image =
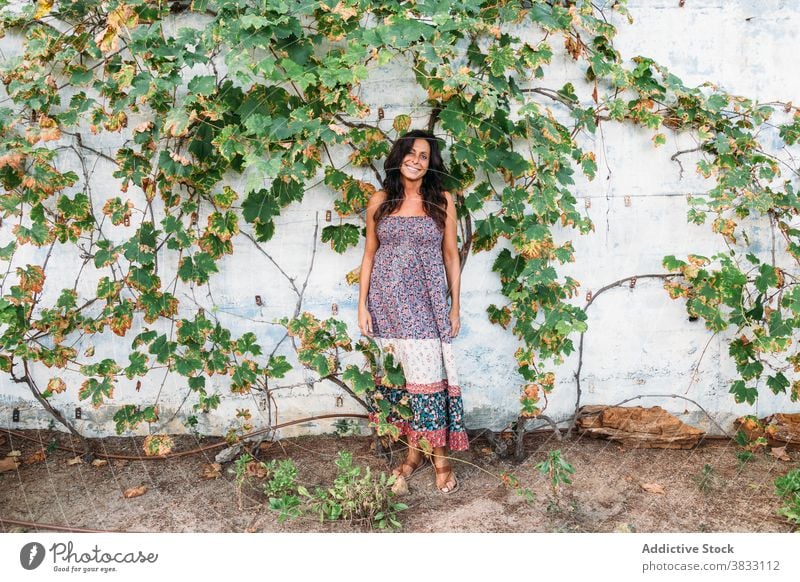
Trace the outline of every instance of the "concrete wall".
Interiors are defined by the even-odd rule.
[[[558,236],[574,240],[576,263],[558,269],[561,275],[571,275],[582,284],[576,304],[585,305],[585,293],[627,276],[664,272],[660,262],[664,255],[713,254],[724,246],[710,228],[686,223],[686,194],[705,192],[711,185],[694,172],[695,157],[683,156],[684,175],[669,156],[696,144],[690,135],[667,132],[667,144],[654,150],[650,133],[628,125],[606,123],[596,135],[580,135],[583,145],[597,153],[598,177],[591,182],[579,178],[575,193],[597,230],[583,237],[569,231]],[[699,402],[726,430],[735,416],[799,408],[765,391],[755,406],[737,405],[726,389],[736,370],[727,353],[728,333],[712,336],[701,322],[688,322],[683,302],[670,300],[657,279],[641,279],[632,290],[626,286],[607,291],[590,306],[582,372],[583,402],[612,404],[639,395],[676,394]],[[791,2],[689,2],[681,9],[676,0],[629,1],[635,24],[613,15],[619,30],[616,46],[624,56],[649,55],[692,86],[710,80],[723,89],[763,101],[800,101],[800,79],[793,74],[794,40],[800,21],[800,6]],[[359,337],[356,318],[358,287],[346,285],[343,274],[359,266],[364,243],[341,256],[313,237],[314,226],[325,227],[325,210],[332,210],[332,193],[319,187],[281,215],[274,239],[260,248],[241,235],[234,240],[235,254],[224,258],[207,288],[192,289],[179,282],[175,293],[181,302],[180,316],[189,316],[201,307],[238,335],[252,330],[268,354],[284,334],[271,320],[293,313],[298,297],[268,255],[300,286],[313,262],[301,309],[328,318],[333,303],[355,338]],[[485,309],[489,303],[504,304],[497,275],[490,268],[505,240],[496,249],[469,257],[462,279],[462,332],[454,343],[469,428],[501,429],[517,417],[521,382],[513,356],[518,344],[512,335],[487,321]],[[89,436],[113,434],[112,416],[121,404],[159,404],[162,419],[149,432],[184,432],[183,422],[195,400],[180,378],[157,370],[146,376],[138,393],[134,381],[120,380],[111,405],[95,410],[77,398],[80,375],[61,374],[69,389],[50,400],[71,419],[76,405],[83,407],[83,418],[75,424]],[[297,366],[279,385],[292,386],[277,391],[279,422],[318,414],[361,411],[344,396],[344,407],[335,407],[341,391],[330,383],[313,383],[314,375],[301,369],[288,338],[276,349]],[[400,113],[411,113],[415,127],[423,125],[428,112],[418,105],[423,97],[407,64],[397,62],[373,71],[360,96],[375,111],[385,108],[384,128]],[[0,425],[24,428],[46,427],[50,420],[26,390],[0,376]],[[201,433],[222,434],[233,425],[237,408],[250,408],[256,428],[269,422],[258,396],[234,396],[221,385],[222,407],[209,415],[199,415]],[[577,353],[556,368],[557,382],[546,413],[557,421],[569,417],[575,405]],[[62,287],[73,284],[78,260],[71,248],[57,246],[47,270],[44,304],[54,300]],[[120,192],[111,165],[101,158],[88,156],[87,177],[96,209]],[[127,363],[127,351],[139,320],[125,339],[109,333],[90,339],[74,337],[80,354],[92,344],[96,360],[110,356]],[[580,95],[590,95],[571,59],[556,55],[541,85],[556,89],[571,80]],[[659,404],[693,424],[718,433],[694,404],[682,399],[647,398],[631,404]],[[754,252],[765,258],[769,252],[769,225],[755,220],[748,226]],[[126,138],[117,134],[87,135],[83,142],[112,155]],[[332,422],[322,421],[282,430],[283,436],[331,431]],[[101,273],[89,268],[79,283],[80,297],[91,294]],[[1,58],[8,59],[21,50],[18,36],[0,39]],[[159,256],[162,281],[171,281],[176,267],[176,256]],[[41,260],[45,251],[26,246],[12,266]],[[75,155],[63,154],[59,167],[85,174]],[[132,234],[137,220],[131,228],[111,227],[106,234],[119,242]],[[12,221],[6,219],[0,232],[0,245],[8,243]],[[52,371],[42,367],[35,370],[36,380],[44,386]],[[362,363],[359,353],[345,356],[343,364]],[[21,409],[21,423],[11,423],[11,409]],[[232,176],[230,184],[241,187],[247,178]],[[566,120],[565,112],[549,102],[557,116]],[[262,296],[264,306],[255,305],[254,295]],[[375,177],[365,172],[362,177],[375,183]],[[126,194],[139,204],[133,189]],[[186,17],[172,25],[187,26]],[[347,152],[335,152],[344,161]]]

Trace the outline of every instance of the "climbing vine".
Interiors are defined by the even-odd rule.
[[[404,62],[423,95],[424,124],[446,143],[451,171],[445,186],[457,196],[462,267],[470,253],[494,250],[501,237],[508,241],[493,261],[505,303],[487,305],[488,320],[512,332],[521,344],[514,354],[521,378],[521,420],[541,416],[556,379],[554,368],[575,350],[572,337],[587,330],[586,313],[575,301],[581,283],[556,269],[575,260],[572,242],[557,243],[553,233],[569,229],[585,235],[595,227],[578,207],[574,173],[596,176],[595,153],[580,146],[578,139],[608,122],[632,123],[652,132],[655,148],[666,143],[666,132],[691,132],[698,146],[671,156],[683,172],[681,156],[694,153],[698,172],[715,182],[710,191],[690,197],[689,221],[699,224],[709,221],[728,249],[714,256],[664,257],[665,289],[713,332],[735,329],[729,349],[740,375],[730,386],[737,402],[755,402],[763,379],[770,390],[799,398],[800,357],[791,339],[800,322],[798,198],[792,182],[798,170],[765,145],[769,139],[788,149],[800,138],[800,111],[790,103],[760,104],[707,85],[692,89],[654,60],[637,56],[629,66],[613,46],[616,29],[597,5],[581,0],[436,1],[302,0],[233,0],[177,2],[154,0],[42,0],[22,6],[0,0],[0,34],[19,34],[24,51],[4,64],[1,77],[8,97],[0,103],[0,170],[2,217],[14,235],[0,250],[8,266],[0,287],[0,369],[31,392],[59,421],[76,430],[47,399],[68,389],[96,407],[115,403],[118,433],[161,420],[157,404],[139,408],[114,393],[121,385],[136,387],[160,373],[182,377],[194,408],[186,423],[218,407],[225,392],[271,394],[293,366],[277,349],[289,337],[301,364],[358,399],[372,390],[379,353],[371,339],[353,340],[341,319],[321,319],[302,307],[304,290],[287,277],[298,299],[295,312],[270,322],[284,328],[283,338],[268,350],[253,331],[237,337],[219,321],[210,285],[222,261],[240,245],[254,245],[266,258],[282,212],[316,186],[331,192],[338,219],[313,236],[340,254],[361,244],[365,206],[380,180],[378,168],[392,141],[418,122],[406,113],[387,120],[360,98],[362,85],[379,67]],[[590,94],[579,95],[573,83],[546,88],[546,67],[561,47],[583,72]],[[759,220],[766,220],[772,235],[769,261],[748,250],[748,229]],[[92,186],[90,165],[111,164],[119,190],[101,193]],[[111,334],[126,339],[126,362],[94,348]],[[77,276],[72,285],[48,275],[55,260],[76,262]],[[245,409],[229,437],[253,429]],[[402,370],[388,358],[387,382],[402,383]],[[206,288],[211,305],[178,299]],[[356,350],[367,365],[343,364],[340,356]],[[622,0],[605,9],[632,20]],[[82,376],[79,387],[66,382],[66,371]],[[41,365],[51,370],[46,386],[39,385]],[[117,143],[109,154],[98,143]]]

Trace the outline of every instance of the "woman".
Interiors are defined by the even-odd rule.
[[[371,197],[367,209],[366,246],[361,266],[358,320],[361,333],[374,338],[382,353],[391,352],[403,368],[406,384],[400,387],[381,386],[380,375],[375,378],[377,396],[387,399],[392,405],[405,404],[414,414],[407,420],[391,414],[388,419],[407,437],[409,447],[405,461],[392,472],[409,479],[425,462],[421,448],[426,442],[432,452],[437,488],[446,495],[458,489],[459,483],[446,456],[446,449],[463,450],[468,449],[468,439],[463,423],[463,406],[450,342],[459,332],[460,259],[456,239],[457,216],[452,196],[442,190],[442,178],[446,172],[437,141],[429,132],[414,130],[400,137],[393,146],[384,164],[385,174],[383,189]]]

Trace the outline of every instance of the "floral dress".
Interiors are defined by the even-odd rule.
[[[380,244],[375,256],[368,290],[367,307],[372,317],[374,339],[381,349],[382,361],[387,353],[392,353],[396,363],[401,362],[406,383],[403,387],[388,387],[381,384],[385,369],[381,362],[380,371],[374,378],[378,398],[385,398],[391,405],[406,404],[414,415],[406,420],[394,412],[387,417],[407,439],[410,447],[416,447],[423,437],[431,447],[445,446],[452,450],[468,449],[468,438],[463,422],[463,406],[453,353],[447,294],[447,282],[441,248],[443,235],[431,216],[385,216],[378,222],[376,233]],[[371,418],[376,421],[377,415],[373,411]]]

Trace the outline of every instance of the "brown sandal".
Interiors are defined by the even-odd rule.
[[[427,459],[423,456],[415,463],[404,462],[400,465],[392,470],[392,473],[396,476],[403,476],[405,480],[409,480],[413,475],[419,471],[424,468],[427,463]],[[408,467],[411,471],[407,476],[403,475],[404,468]]]
[[[453,493],[459,489],[459,482],[455,474],[452,470],[452,466],[449,464],[444,467],[434,466],[435,472],[437,475],[444,474],[450,474],[454,483],[452,488],[447,487],[447,483],[451,480],[448,478],[445,482],[445,486],[439,487],[437,483],[436,485],[441,493],[447,495]]]

